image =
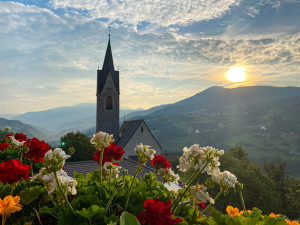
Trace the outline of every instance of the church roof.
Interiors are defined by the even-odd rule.
[[[98,163],[92,160],[88,161],[68,162],[65,163],[64,168],[69,177],[70,176],[73,177],[74,172],[81,173],[85,176],[86,176],[86,174],[94,171],[99,169],[99,167]],[[128,170],[128,175],[134,176],[136,169],[136,168],[139,163],[133,160],[127,158],[123,158],[123,161],[118,162],[119,166],[122,166],[121,170],[124,169]],[[139,173],[138,172],[137,178],[140,180],[144,177],[145,173],[149,173],[151,172],[155,173],[155,169],[147,166],[143,166],[143,170]],[[158,181],[162,182],[162,180],[160,176],[156,174],[157,176]]]
[[[124,122],[120,129],[120,133],[121,135],[119,139],[116,144],[121,147],[122,145],[123,149],[130,140],[136,131],[139,127],[142,122],[144,122],[145,125],[151,134],[153,138],[157,143],[161,149],[162,149],[160,145],[151,132],[147,125],[143,119],[139,120],[135,120],[125,121]]]
[[[100,94],[102,91],[109,73],[111,73],[115,86],[117,92],[120,93],[119,90],[119,71],[115,71],[114,66],[112,53],[110,41],[110,37],[109,39],[105,56],[103,64],[102,70],[98,70],[97,79],[97,94]]]

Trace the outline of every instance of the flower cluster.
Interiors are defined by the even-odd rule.
[[[120,173],[119,169],[123,168],[121,167],[116,163],[109,162],[105,162],[104,166],[103,167],[102,173],[103,173],[102,179],[105,180],[109,180],[111,176],[111,178],[117,178],[119,175],[119,171]]]
[[[44,159],[45,171],[48,173],[59,171],[61,169],[62,169],[65,163],[65,160],[71,157],[70,155],[66,155],[66,153],[60,148],[56,148],[54,151],[50,150],[45,153]]]
[[[212,180],[220,185],[221,189],[222,190],[226,190],[230,187],[235,187],[237,180],[236,176],[228,171],[220,172],[214,171],[212,175]]]
[[[34,176],[31,180],[32,181],[36,180],[37,179],[44,183],[47,189],[49,195],[53,193],[56,189],[57,187],[57,183],[53,172],[49,173],[47,172],[45,168],[42,168],[39,173]],[[67,175],[67,174],[64,170],[60,169],[59,171],[56,171],[57,176],[60,183],[62,187],[66,193],[71,193],[72,195],[76,195],[77,191],[76,190],[77,181]]]
[[[11,127],[7,126],[5,126],[4,129],[7,133],[9,130],[11,130]]]
[[[6,150],[9,146],[10,144],[7,142],[3,142],[5,143],[0,143],[0,151],[2,151]]]
[[[20,200],[20,197],[18,196],[12,197],[14,196],[8,195],[10,196],[6,196],[3,200],[0,198],[0,215],[2,215],[2,224],[4,224],[7,216],[9,216],[13,213],[21,210],[22,209],[22,205],[19,204]]]
[[[111,135],[107,133],[103,132],[102,133],[101,131],[93,135],[92,140],[91,138],[90,143],[95,145],[98,149],[105,147],[107,147],[111,144],[110,143],[114,141],[112,133]]]
[[[151,146],[147,145],[143,145],[141,142],[140,145],[136,145],[135,150],[136,153],[139,159],[139,161],[141,165],[145,165],[149,160],[153,160],[156,152],[154,149],[151,149]]]
[[[155,167],[158,174],[161,175],[164,183],[174,182],[177,183],[180,178],[177,174],[175,174],[173,170],[171,168],[171,164],[167,159],[167,158],[162,155],[154,155],[154,159],[152,161],[151,159],[151,164]]]
[[[115,163],[115,162],[120,160],[125,152],[121,146],[118,147],[116,144],[112,143],[110,143],[109,147],[105,147],[104,149],[102,162],[102,166],[107,162],[111,162]],[[98,162],[98,165],[100,162],[100,158],[101,152],[99,149],[93,157],[95,159],[93,160]]]
[[[16,133],[14,136],[15,139],[20,142],[23,142],[27,140],[27,136],[25,134],[21,133]]]
[[[287,225],[300,225],[300,223],[298,221],[294,220],[295,221],[291,221],[287,219],[286,220]]]
[[[164,183],[175,182],[177,184],[178,184],[178,180],[180,179],[179,175],[174,173],[174,171],[170,168],[161,168],[157,170],[157,173],[162,176],[163,181]]]
[[[150,161],[152,162],[151,163],[157,170],[161,168],[165,168],[167,169],[171,167],[171,163],[167,160],[167,158],[162,155],[154,155],[154,159]]]
[[[205,202],[203,203],[209,202],[213,204],[215,203],[214,199],[210,197],[209,193],[206,190],[208,189],[203,185],[195,185],[191,187],[190,187],[189,191],[192,197],[193,202],[197,203],[198,202]]]
[[[175,218],[177,219],[172,218],[173,213],[170,211],[170,207],[171,203],[169,200],[166,204],[158,199],[148,199],[143,203],[145,210],[140,213],[137,217],[141,225],[174,225],[174,224],[182,222],[183,221],[179,218]]]
[[[46,152],[50,150],[50,148],[48,144],[43,141],[41,141],[36,138],[34,138],[27,140],[25,144],[29,149],[28,154],[27,152],[24,156],[29,158],[33,160],[33,162],[37,163],[42,162]]]
[[[17,146],[23,146],[26,141],[20,141],[16,139],[12,134],[10,137],[10,139],[13,141],[11,142]]]
[[[182,171],[184,172],[189,170],[190,168],[194,168],[195,170],[199,170],[203,168],[205,165],[204,171],[211,175],[213,171],[217,170],[218,172],[219,170],[218,166],[220,165],[219,158],[221,156],[225,153],[223,152],[225,151],[216,149],[210,146],[204,147],[199,147],[199,145],[198,144],[194,144],[189,148],[185,147],[183,150],[183,154],[179,159],[179,163],[180,163],[177,167]]]
[[[0,165],[0,180],[1,182],[7,184],[5,183],[11,184],[19,181],[22,179],[29,179],[30,167],[29,165],[23,165],[19,159],[11,159],[6,162],[2,162]]]

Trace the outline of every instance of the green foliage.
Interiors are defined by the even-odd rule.
[[[264,169],[267,175],[274,181],[276,191],[280,194],[280,205],[281,207],[279,211],[290,218],[300,218],[300,180],[289,177],[287,172],[285,172],[286,166],[286,162],[277,162],[273,161],[264,164]]]
[[[94,205],[90,206],[87,210],[86,208],[82,208],[81,211],[77,211],[77,213],[78,213],[90,221],[92,218],[93,217],[98,214],[103,214],[105,210],[103,207],[101,208],[97,205]]]
[[[135,216],[127,212],[123,212],[120,218],[120,225],[140,225],[140,223],[139,222]]]
[[[262,216],[261,211],[254,207],[251,213],[247,212],[241,215],[237,215],[231,217],[227,215],[223,215],[213,208],[213,207],[209,209],[212,217],[212,219],[208,220],[210,225],[262,225],[286,225],[285,219],[280,217],[276,217]]]
[[[68,161],[80,161],[91,160],[96,150],[95,146],[90,143],[90,138],[88,137],[84,134],[78,131],[79,132],[74,133],[74,132],[69,133],[60,138],[61,143],[64,143],[64,145],[60,147],[67,153],[69,148],[74,147],[75,151],[75,152],[72,156]]]
[[[33,186],[35,187],[26,188],[22,190],[19,194],[19,196],[23,204],[28,205],[32,202],[40,197],[45,191],[43,187],[41,186]]]

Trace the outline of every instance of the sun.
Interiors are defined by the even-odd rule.
[[[245,80],[246,79],[245,68],[241,67],[234,67],[230,69],[227,72],[227,79],[233,82],[240,82]]]

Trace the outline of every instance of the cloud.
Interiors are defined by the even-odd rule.
[[[224,75],[231,66],[244,66],[249,79],[246,84],[287,85],[294,85],[299,83],[300,41],[300,32],[276,35],[270,34],[259,35],[251,33],[247,35],[220,35],[200,37],[189,30],[182,32],[182,28],[173,26],[155,32],[149,27],[147,32],[139,32],[136,26],[112,21],[111,40],[115,67],[120,67],[121,105],[131,108],[147,108],[157,105],[179,101],[211,86],[218,85],[230,85]],[[72,9],[66,9],[63,13],[12,2],[0,2],[0,33],[1,37],[0,48],[0,113],[19,113],[87,102],[95,102],[96,82],[96,68],[102,66],[107,43],[107,31],[108,23],[88,18],[79,13],[72,13]],[[76,1],[64,2],[70,5]],[[162,7],[157,0],[157,8]],[[183,21],[180,15],[177,19]],[[91,4],[90,0],[85,4]],[[206,4],[212,4],[208,0]],[[129,5],[128,13],[131,13]],[[116,4],[113,0],[111,4]]]
[[[96,0],[50,0],[50,5],[56,9],[59,8],[69,8],[87,11],[91,18],[96,18],[109,19],[109,21],[121,21],[130,24],[137,25],[145,21],[163,26],[178,25],[184,25],[203,20],[209,20],[221,17],[225,14],[229,12],[231,8],[239,4],[240,0],[188,0],[184,1],[180,0],[171,0],[173,1],[165,0],[145,0],[141,1],[131,0],[114,0],[110,1]]]

